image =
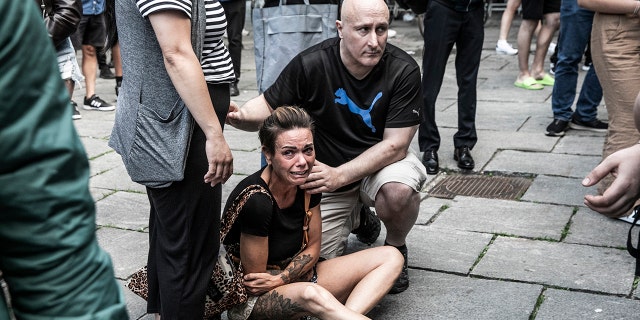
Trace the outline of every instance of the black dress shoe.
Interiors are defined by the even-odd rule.
[[[475,164],[473,159],[471,155],[469,147],[466,146],[458,148],[455,148],[454,153],[454,158],[457,162],[457,166],[462,169],[470,170],[474,168]]]
[[[230,96],[239,96],[240,93],[236,82],[234,82],[230,84]]]
[[[434,150],[428,150],[424,152],[422,159],[422,163],[425,167],[427,172],[427,174],[433,175],[438,173],[439,169],[439,165],[437,152]]]

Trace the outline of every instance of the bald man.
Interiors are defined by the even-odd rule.
[[[300,187],[311,193],[322,193],[321,211],[323,218],[321,255],[327,259],[344,254],[349,233],[360,225],[360,210],[362,206],[375,207],[377,215],[385,225],[387,232],[385,244],[398,248],[405,258],[403,271],[390,292],[398,293],[408,289],[407,254],[406,237],[417,219],[420,200],[420,192],[426,180],[426,170],[409,146],[421,120],[422,99],[420,69],[414,59],[402,50],[387,43],[389,24],[389,10],[384,0],[366,1],[344,0],[341,10],[341,20],[336,21],[338,37],[326,40],[301,52],[286,66],[272,86],[259,96],[248,101],[240,108],[232,103],[227,121],[236,128],[252,131],[278,106],[297,105],[305,109],[313,118],[316,128],[314,141],[317,159],[306,183]]]

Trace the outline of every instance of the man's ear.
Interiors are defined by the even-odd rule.
[[[343,38],[342,31],[342,24],[341,20],[336,20],[336,25],[339,37],[340,38],[342,39]]]

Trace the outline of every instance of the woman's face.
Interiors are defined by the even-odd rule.
[[[289,182],[294,185],[302,185],[310,173],[315,161],[315,152],[313,142],[313,135],[309,129],[298,128],[282,132],[276,139],[275,144],[275,154],[271,155],[266,153],[267,162],[272,165],[273,173],[278,176],[281,180]]]

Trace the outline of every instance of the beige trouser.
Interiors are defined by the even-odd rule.
[[[596,13],[594,17],[591,39],[591,50],[594,67],[603,89],[604,98],[609,118],[609,126],[603,150],[603,159],[618,150],[632,146],[640,141],[640,134],[635,126],[633,112],[634,102],[640,90],[640,17],[628,15],[616,15]],[[609,175],[598,184],[598,191],[601,195],[610,185],[613,180],[613,176]]]
[[[363,204],[370,207],[374,207],[377,193],[384,184],[390,182],[399,182],[411,186],[417,193],[421,190],[427,179],[426,170],[414,153],[410,151],[405,158],[386,167],[362,180],[360,184],[346,191],[328,193],[324,193],[321,202],[322,226],[322,235],[321,256],[327,259],[342,255],[345,250],[348,237],[352,230],[359,226],[359,213]]]

